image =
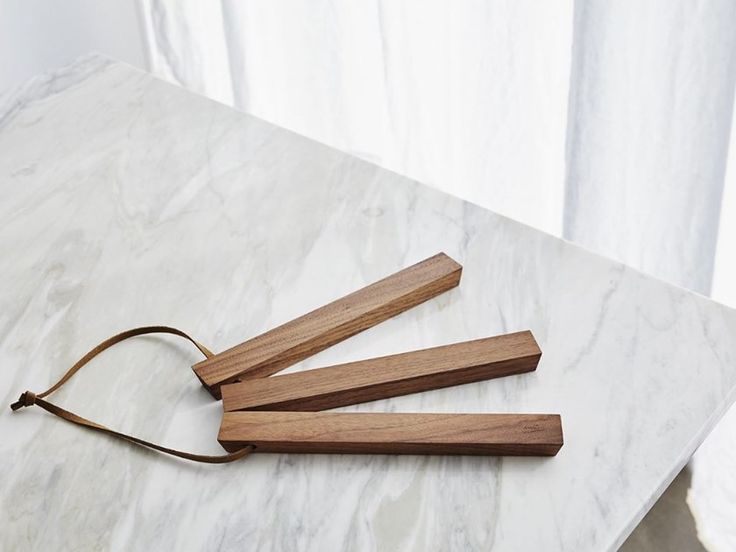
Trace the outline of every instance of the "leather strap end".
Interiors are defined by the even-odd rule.
[[[193,339],[187,334],[175,328],[164,326],[149,326],[131,329],[116,335],[102,342],[73,365],[52,387],[37,395],[30,391],[26,391],[20,395],[18,400],[10,405],[11,409],[15,411],[28,406],[36,405],[50,413],[63,419],[68,422],[124,440],[151,449],[173,456],[198,462],[216,464],[231,462],[246,456],[255,450],[255,445],[247,445],[242,449],[225,455],[217,456],[201,455],[169,448],[129,435],[116,431],[91,421],[46,401],[45,397],[57,390],[93,358],[110,347],[122,341],[135,336],[153,333],[163,333],[177,335],[190,341],[208,358],[212,356],[211,351]]]
[[[24,407],[31,406],[36,403],[36,396],[33,392],[29,391],[24,391],[20,396],[18,400],[10,405],[11,411],[16,411]]]

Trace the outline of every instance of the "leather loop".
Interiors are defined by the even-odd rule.
[[[164,326],[148,326],[136,328],[120,333],[105,340],[90,351],[72,366],[57,382],[44,392],[36,394],[31,391],[26,391],[22,393],[17,401],[10,405],[11,409],[15,411],[21,408],[35,405],[69,422],[125,440],[129,442],[173,456],[193,461],[205,463],[225,463],[240,459],[255,450],[255,445],[248,445],[235,452],[219,456],[201,455],[169,448],[129,435],[121,433],[86,419],[49,402],[43,399],[57,390],[72,377],[86,364],[99,354],[110,347],[128,338],[140,335],[155,333],[165,333],[179,336],[188,340],[198,348],[207,359],[214,356],[211,351],[182,331],[175,328]]]

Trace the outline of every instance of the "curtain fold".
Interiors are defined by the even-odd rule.
[[[698,292],[709,294],[716,264],[715,290],[719,298],[736,302],[736,264],[731,258],[736,242],[736,225],[727,218],[736,208],[736,146],[729,147],[736,76],[736,4],[731,0],[576,1],[572,2],[411,0],[352,3],[298,0],[197,2],[193,0],[139,0],[147,33],[152,67],[156,74],[265,119],[434,186]],[[689,502],[698,520],[698,528],[713,550],[736,549],[733,528],[725,524],[736,505],[736,477],[724,459],[735,454],[736,409],[698,451]],[[724,179],[729,158],[733,175],[723,208]]]
[[[151,71],[160,77],[232,106],[234,98],[230,57],[221,2],[202,2],[195,0],[138,0],[142,26],[145,33]]]
[[[458,3],[447,0],[347,3],[324,0],[224,1],[204,4],[186,0],[141,0],[150,23],[153,72],[222,100],[226,74],[231,81],[232,104],[250,113],[555,234],[561,233],[564,174],[564,151],[572,29],[572,0],[550,4],[528,1],[485,2],[480,0]]]
[[[661,0],[646,2],[592,0],[575,4],[575,31],[568,126],[567,168],[564,237],[676,284],[706,294],[710,291],[730,131],[736,71],[736,33],[732,32],[736,16],[736,4],[731,1],[690,2]]]

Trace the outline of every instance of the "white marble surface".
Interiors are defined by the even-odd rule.
[[[736,396],[736,312],[500,216],[162,82],[119,63],[93,57],[50,77],[41,77],[4,101],[0,113],[0,259],[0,396],[7,405],[24,389],[42,390],[98,340],[127,327],[155,322],[180,326],[217,351],[442,249],[465,266],[461,287],[291,368],[299,369],[526,328],[532,329],[545,352],[537,373],[350,407],[354,410],[465,412],[561,412],[567,444],[553,459],[438,457],[259,455],[229,466],[202,466],[169,459],[80,430],[37,409],[0,413],[0,549],[444,550],[615,550]],[[141,338],[105,353],[52,399],[112,427],[184,449],[215,453],[220,408],[199,385],[188,366],[199,358],[192,347],[171,339]]]

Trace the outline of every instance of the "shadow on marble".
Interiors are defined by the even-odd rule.
[[[695,523],[686,502],[686,498],[691,479],[690,469],[686,466],[678,475],[669,487],[621,547],[621,552],[644,552],[666,550],[672,552],[702,552],[706,550],[698,540]]]

